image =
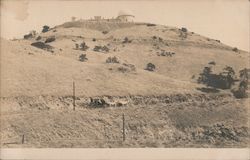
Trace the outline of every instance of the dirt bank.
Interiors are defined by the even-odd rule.
[[[238,100],[234,99],[231,95],[220,94],[216,95],[199,95],[180,94],[176,95],[148,96],[147,97],[139,96],[115,97],[104,96],[98,97],[92,97],[92,99],[100,99],[123,101],[130,102],[122,106],[107,106],[107,105],[95,107],[89,103],[91,102],[90,97],[77,97],[76,104],[76,110],[73,112],[72,97],[55,97],[51,96],[29,97],[3,98],[1,100],[2,111],[1,118],[1,135],[2,139],[1,144],[4,147],[211,147],[246,147],[249,142],[249,130],[248,126],[249,108],[247,104],[248,99]],[[125,141],[123,141],[123,134],[122,130],[123,124],[122,115],[125,114]]]

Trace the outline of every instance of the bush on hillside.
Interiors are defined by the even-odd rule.
[[[106,59],[106,63],[120,63],[117,57],[115,56],[113,57],[109,57]]]
[[[45,43],[49,43],[55,41],[56,39],[53,35],[52,37],[48,37],[45,41]]]
[[[87,46],[85,42],[83,42],[79,44],[77,42],[75,45],[75,49],[78,50],[86,51],[89,47]]]
[[[145,69],[146,70],[150,71],[154,71],[156,68],[154,64],[152,63],[148,63]]]
[[[237,89],[236,90],[232,90],[232,92],[236,98],[247,98],[248,96],[247,91],[249,88],[248,89],[249,80],[248,82],[250,75],[250,69],[245,68],[239,71],[240,75],[240,82]]]
[[[42,38],[43,37],[39,36],[35,39],[38,41],[42,39]]]
[[[33,38],[37,35],[37,32],[34,30],[33,30],[28,33],[29,34],[24,35],[24,39],[28,39]]]
[[[212,73],[212,67],[210,66],[208,67],[204,67],[203,71],[198,79],[198,83],[202,83],[207,85],[208,86],[216,88],[225,89],[230,89],[236,80],[235,72],[232,67],[228,66],[226,66],[223,70],[223,71],[218,74],[216,74]]]
[[[44,25],[42,31],[44,33],[49,31],[50,27],[46,25]]]
[[[93,50],[97,52],[102,52],[106,53],[109,52],[109,48],[105,45],[103,46],[95,46]]]
[[[79,61],[83,62],[88,60],[86,56],[86,54],[81,54],[79,57]]]
[[[156,24],[147,23],[146,25],[149,27],[154,26],[156,26]]]
[[[49,45],[42,42],[35,42],[31,44],[32,46],[42,49],[52,52],[54,51],[52,51],[53,47]]]
[[[207,64],[211,65],[216,65],[215,61],[212,61]]]
[[[125,37],[122,43],[131,43],[132,41],[133,40],[129,40],[128,37]]]
[[[28,39],[33,38],[33,35],[29,33],[29,34],[24,35],[24,39]]]
[[[107,34],[109,32],[107,31],[102,31],[103,34]]]
[[[232,50],[232,51],[237,52],[239,51],[238,48],[234,47]]]
[[[183,32],[187,32],[188,31],[187,28],[182,27],[181,30]]]
[[[85,51],[89,48],[86,44],[87,43],[83,42],[79,45],[79,49]]]

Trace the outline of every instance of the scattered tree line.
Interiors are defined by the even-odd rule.
[[[239,79],[237,76],[235,71],[232,67],[228,66],[225,67],[221,72],[217,73],[213,73],[213,69],[211,63],[208,63],[211,65],[204,67],[204,68],[198,79],[198,83],[206,84],[207,86],[212,87],[218,89],[223,89],[223,90],[227,89],[231,89],[232,92],[236,98],[246,98],[247,96],[248,85],[248,81],[250,73],[250,69],[245,68],[239,71]],[[237,88],[233,88],[233,86],[235,87]],[[214,61],[213,66],[215,63]]]

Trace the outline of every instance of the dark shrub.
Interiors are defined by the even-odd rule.
[[[150,63],[148,63],[145,69],[146,70],[150,71],[154,71],[156,68],[154,64]]]
[[[244,68],[246,69],[243,69],[239,71],[240,75],[240,82],[238,86],[238,89],[236,90],[232,90],[233,93],[236,98],[247,98],[248,96],[247,90],[250,88],[248,88],[249,82],[249,80],[248,82],[250,75],[250,69]]]
[[[42,38],[43,37],[39,36],[35,39],[38,41],[42,39]]]
[[[232,67],[227,66],[222,70],[224,71],[218,74],[213,74],[212,72],[212,68],[210,67],[204,67],[203,71],[198,79],[198,83],[202,83],[207,85],[208,86],[216,88],[225,89],[230,89],[236,80],[235,72],[234,71]]]
[[[113,57],[109,57],[106,59],[106,63],[119,63],[119,61],[117,57],[115,56]]]
[[[44,33],[49,31],[50,27],[46,25],[44,26],[43,27],[42,32]]]
[[[108,31],[104,31],[101,33],[106,34],[108,33]]]
[[[238,47],[237,49],[236,47],[232,49],[232,51],[237,52],[238,52]]]
[[[35,42],[31,44],[32,46],[42,49],[49,51],[53,52],[52,51],[53,47],[49,45],[42,42]]]
[[[24,35],[24,39],[28,39],[33,38],[33,36],[30,32],[29,34]]]
[[[215,61],[212,61],[207,64],[213,65],[216,65]]]
[[[93,50],[97,52],[105,52],[105,53],[109,52],[109,48],[108,47],[104,45],[105,46],[95,46]]]
[[[79,61],[83,62],[89,60],[86,58],[86,54],[81,54],[79,57]]]
[[[94,38],[91,40],[95,42],[96,40],[96,38]]]
[[[187,28],[183,28],[185,27],[181,28],[182,33],[183,32],[187,32],[188,31]]]
[[[78,50],[79,48],[79,44],[75,44],[75,49]]]
[[[160,37],[158,37],[159,41],[162,42],[164,40]]]
[[[145,24],[149,27],[154,26],[156,26],[156,24],[147,23],[149,24]]]
[[[83,51],[86,51],[89,47],[85,44],[87,43],[83,42],[79,45],[79,49]]]
[[[56,40],[54,36],[52,37],[50,37],[45,40],[45,43],[49,43],[55,41]]]
[[[125,37],[122,43],[131,43],[132,41],[133,40],[129,40],[128,37]]]

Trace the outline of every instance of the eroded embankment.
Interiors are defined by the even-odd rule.
[[[245,100],[237,100],[230,95],[226,94],[215,94],[211,95],[199,94],[178,94],[174,95],[148,96],[141,96],[111,97],[107,96],[91,97],[76,97],[76,111],[73,110],[73,104],[72,96],[58,97],[48,96],[32,97],[2,98],[1,131],[1,145],[4,147],[246,147],[249,142],[248,113],[248,108],[245,104]],[[124,118],[125,140],[123,142],[123,114]]]
[[[221,101],[227,99],[233,99],[232,95],[223,93],[224,94],[182,94],[160,95],[151,95],[145,96],[141,95],[121,96],[107,96],[85,97],[81,97],[65,96],[59,97],[53,96],[49,96],[43,95],[45,96],[31,97],[24,96],[16,97],[9,97],[1,98],[2,112],[10,110],[17,110],[30,108],[31,109],[47,110],[50,109],[72,109],[74,102],[73,102],[75,98],[75,104],[76,108],[89,107],[116,107],[132,105],[144,105],[167,104],[175,103],[196,102],[200,102],[215,101],[219,100]]]

